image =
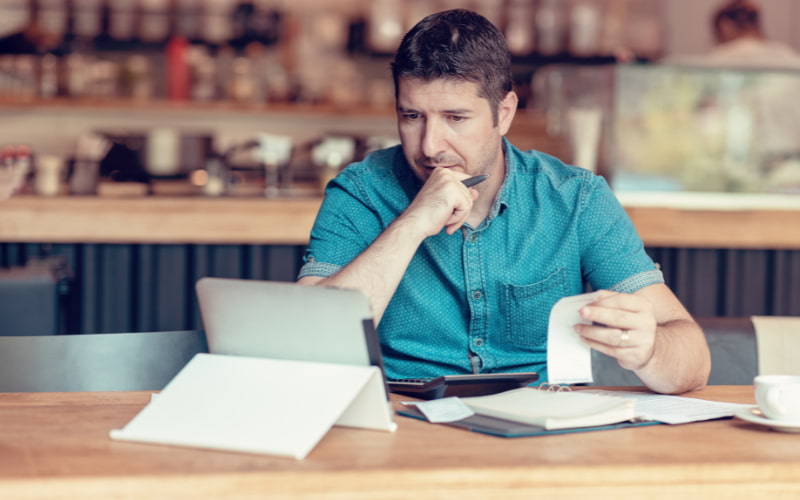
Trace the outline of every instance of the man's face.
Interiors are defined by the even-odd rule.
[[[500,106],[497,125],[494,121],[492,111],[488,100],[478,96],[479,85],[475,83],[441,79],[426,81],[413,78],[405,78],[398,81],[397,116],[399,134],[406,159],[417,176],[424,181],[428,178],[435,168],[449,168],[472,176],[482,174],[503,175],[502,136],[508,131],[516,106],[516,97],[512,91]]]

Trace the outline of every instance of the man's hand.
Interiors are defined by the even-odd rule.
[[[425,237],[436,235],[445,227],[447,234],[452,234],[462,226],[469,215],[474,201],[478,198],[478,192],[463,185],[462,180],[469,176],[443,168],[436,168],[425,183],[420,191],[400,217],[413,221]]]
[[[623,368],[636,370],[647,364],[654,354],[657,324],[652,303],[639,296],[600,290],[597,300],[583,307],[580,312],[581,317],[594,323],[590,325],[584,324],[576,324],[576,331],[590,347],[617,359]]]
[[[643,383],[652,390],[663,393],[681,393],[703,387],[707,382],[711,365],[710,355],[704,334],[697,324],[668,287],[664,283],[647,286],[631,294],[600,291],[597,299],[580,310],[581,317],[593,323],[576,325],[576,331],[590,347],[617,359],[621,367],[633,370]]]

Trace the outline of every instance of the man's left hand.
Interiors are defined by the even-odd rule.
[[[654,355],[657,323],[655,316],[653,304],[645,298],[636,295],[612,292],[603,290],[598,292],[598,299],[580,309],[580,316],[592,324],[577,324],[574,329],[590,347],[617,359],[623,368],[636,370],[646,365]]]

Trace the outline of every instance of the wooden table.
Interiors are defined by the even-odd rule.
[[[394,433],[334,427],[305,460],[113,441],[108,438],[108,430],[124,426],[148,401],[149,393],[0,393],[0,499],[216,498],[413,499],[421,498],[500,499],[553,497],[634,498],[748,497],[777,498],[800,495],[800,434],[780,433],[735,419],[671,426],[663,425],[553,436],[511,439],[496,438],[397,416],[399,430]],[[713,386],[691,395],[702,398],[753,404],[751,386]]]

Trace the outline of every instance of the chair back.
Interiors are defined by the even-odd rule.
[[[25,336],[0,336],[0,392],[127,391],[143,390],[154,391],[162,389],[184,366],[197,353],[208,351],[204,332],[199,330],[181,331]]]

